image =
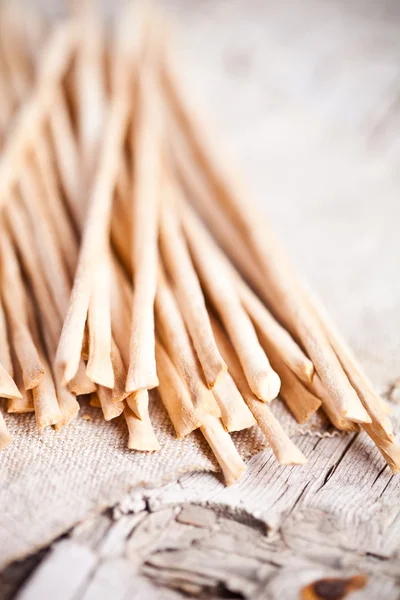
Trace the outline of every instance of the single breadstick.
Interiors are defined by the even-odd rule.
[[[156,356],[157,372],[159,380],[158,392],[171,420],[178,438],[181,439],[196,429],[200,427],[203,421],[201,416],[194,408],[187,389],[183,381],[160,341],[156,337]]]
[[[56,27],[45,45],[39,65],[39,72],[36,85],[27,103],[23,105],[18,114],[12,131],[7,139],[0,161],[0,206],[6,201],[8,193],[18,177],[27,149],[33,142],[38,128],[46,116],[53,102],[55,90],[68,65],[76,44],[76,33],[74,25],[70,22],[64,22]]]
[[[50,367],[42,356],[46,369],[43,378],[36,387],[32,389],[33,400],[35,411],[35,415],[38,428],[41,429],[51,425],[55,425],[62,417],[58,402],[54,383],[51,372]]]
[[[165,275],[160,266],[156,303],[157,328],[164,346],[183,380],[186,386],[195,409],[220,417],[220,410],[211,391],[207,387],[201,368],[183,321],[182,317],[175,299],[166,279]]]
[[[225,480],[227,486],[231,485],[237,482],[246,470],[246,466],[239,454],[229,434],[225,430],[219,418],[208,415],[204,416],[203,424],[200,429],[207,442],[210,446],[222,470]]]
[[[11,353],[8,336],[6,320],[3,307],[3,304],[0,295],[0,362],[11,377],[14,375],[13,370],[13,365],[11,357]]]
[[[207,232],[188,205],[182,203],[180,207],[186,238],[196,267],[200,277],[227,331],[241,363],[251,388],[258,398],[269,403],[278,395],[280,387],[280,381],[278,376],[273,370],[259,342],[252,323],[242,306],[233,281],[219,250]]]
[[[233,379],[229,373],[226,373],[223,378],[218,379],[212,391],[221,411],[221,420],[225,428],[228,432],[241,431],[257,424],[253,416],[238,389]]]
[[[178,193],[171,182],[165,181],[163,187],[163,200],[161,208],[160,229],[160,246],[164,262],[172,280],[175,290],[175,296],[180,298],[179,305],[209,387],[213,388],[217,381],[219,376],[226,371],[226,366],[216,346],[202,290],[195,270],[181,229],[174,195]]]
[[[155,359],[154,306],[157,284],[158,246],[158,220],[161,177],[161,154],[162,120],[161,104],[153,66],[148,59],[139,69],[136,111],[132,136],[133,160],[133,170],[134,174],[132,202],[132,243],[133,287],[130,350],[130,358],[126,385],[126,389],[130,392],[144,388],[149,389],[158,386]]]
[[[279,463],[285,465],[299,465],[304,464],[308,461],[303,454],[285,433],[280,424],[275,418],[267,405],[259,400],[252,391],[249,386],[246,378],[232,346],[219,324],[214,320],[212,320],[213,331],[218,345],[223,356],[226,361],[229,370],[237,386],[260,428],[263,432]]]
[[[139,419],[127,405],[124,411],[124,415],[128,428],[129,435],[128,446],[129,449],[141,451],[157,451],[161,448],[155,434],[148,413],[143,419]]]
[[[103,257],[99,257],[93,276],[93,287],[89,307],[88,323],[89,325],[89,359],[87,365],[87,374],[92,381],[111,390],[114,386],[114,373],[111,358],[111,324],[110,301],[110,269],[108,256],[104,255]]]
[[[109,389],[100,385],[97,388],[97,395],[99,399],[105,421],[109,421],[121,415],[124,410],[124,402],[114,402],[112,399],[112,391]]]
[[[18,261],[9,237],[4,230],[0,237],[0,243],[2,266],[2,284],[3,296],[8,319],[10,326],[13,344],[14,349],[22,370],[25,389],[31,389],[37,385],[44,375],[44,367],[39,357],[38,351],[33,340],[28,323],[26,303],[26,296]]]
[[[296,278],[266,224],[252,204],[238,179],[236,170],[227,165],[216,152],[217,144],[210,132],[201,121],[196,103],[188,100],[187,89],[179,78],[170,54],[165,52],[164,72],[167,92],[174,110],[200,165],[215,194],[215,198],[234,224],[244,241],[251,249],[254,257],[262,270],[265,295],[269,298],[272,307],[285,325],[290,322],[290,329],[298,337],[308,354],[327,389],[343,416],[353,421],[370,423],[371,419],[361,403],[355,391],[351,386],[335,354],[327,341],[318,321],[304,298]]]
[[[4,449],[6,447],[11,443],[12,439],[12,437],[8,430],[2,413],[0,409],[0,450]]]

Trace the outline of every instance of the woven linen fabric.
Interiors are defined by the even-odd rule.
[[[196,12],[197,3],[180,3],[185,27],[181,27],[193,54],[193,64],[205,97],[220,121],[255,195],[299,271],[320,296],[355,351],[378,390],[383,392],[400,374],[400,212],[398,170],[394,169],[391,159],[367,145],[362,137],[350,130],[344,133],[336,115],[319,113],[304,89],[294,89],[288,74],[301,65],[286,64],[284,55],[280,55],[273,36],[268,37],[260,24],[267,24],[267,4],[234,2],[206,4],[203,11]],[[216,462],[197,432],[182,441],[177,441],[165,412],[158,403],[153,402],[151,415],[161,446],[160,453],[144,454],[126,450],[127,432],[123,419],[105,424],[99,410],[83,406],[76,420],[60,432],[37,432],[33,415],[5,417],[14,439],[13,444],[0,453],[0,567],[45,545],[79,521],[117,502],[130,489],[138,485],[158,485],[191,470],[217,470]],[[260,451],[264,444],[262,435],[253,427],[250,431],[234,434],[234,442],[245,457]],[[296,426],[281,404],[274,402],[273,406],[290,434],[308,429]],[[324,433],[326,425],[314,422],[310,432]],[[276,58],[267,63],[265,56]],[[365,93],[365,103],[372,99]]]

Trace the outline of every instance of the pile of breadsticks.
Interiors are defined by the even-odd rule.
[[[3,7],[0,19],[0,209],[0,397],[7,399],[7,413],[34,412],[38,427],[63,427],[79,414],[79,396],[90,395],[92,404],[101,408],[106,421],[123,415],[127,423],[130,450],[155,451],[159,446],[149,415],[149,389],[152,402],[163,402],[179,439],[199,428],[214,453],[229,484],[235,481],[246,468],[228,433],[258,425],[281,465],[305,464],[306,460],[270,411],[269,403],[279,395],[300,424],[321,409],[337,429],[352,432],[365,429],[393,471],[400,470],[400,450],[394,439],[386,402],[377,396],[349,350],[318,303],[304,290],[233,168],[225,161],[176,64],[171,31],[163,16],[150,5],[126,5],[108,28],[86,1],[70,18],[50,26],[36,15],[24,16],[9,3]],[[12,441],[0,412],[0,448]]]

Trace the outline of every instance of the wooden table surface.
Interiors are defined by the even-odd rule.
[[[205,473],[189,474],[158,489],[134,491],[113,508],[82,523],[48,548],[8,568],[0,576],[0,598],[76,600],[179,598],[185,595],[208,598],[265,598],[289,600],[299,598],[303,587],[322,578],[340,578],[317,588],[316,598],[342,598],[349,590],[343,581],[355,575],[367,575],[367,586],[350,594],[351,599],[400,599],[400,479],[393,477],[376,450],[361,435],[338,435],[323,437],[300,436],[297,442],[310,461],[306,468],[279,468],[268,451],[252,458],[240,484],[226,489],[217,476]],[[400,2],[385,0],[270,2],[229,0],[185,2],[170,3],[184,22],[192,24],[184,32],[199,78],[207,84],[208,95],[223,128],[231,133],[231,141],[255,187],[265,188],[263,162],[291,153],[296,146],[313,155],[338,156],[336,133],[340,131],[360,153],[365,152],[390,175],[391,191],[399,189],[396,173],[400,147]],[[395,381],[400,375],[399,331],[392,344],[383,347],[381,362],[366,360],[380,389],[396,400]],[[296,241],[290,246],[295,207],[286,220],[277,218],[277,225],[296,259]],[[365,332],[356,316],[345,332],[356,347]],[[248,126],[251,111],[275,115],[258,131]],[[332,281],[331,310],[341,299],[340,281]],[[281,170],[269,185],[285,187],[285,174]],[[349,309],[358,315],[359,301],[356,290]],[[313,280],[313,265],[304,264],[304,272]],[[319,239],[323,251],[333,240]],[[382,202],[379,186],[372,201]],[[313,151],[306,145],[309,136],[313,139]],[[272,220],[280,209],[271,207]]]

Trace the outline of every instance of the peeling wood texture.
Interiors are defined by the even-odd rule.
[[[266,189],[278,201],[269,203],[268,211],[299,268],[318,289],[373,379],[393,403],[394,415],[399,415],[400,264],[388,259],[399,254],[398,236],[389,225],[398,221],[400,101],[400,4],[394,0],[310,0],[271,2],[234,0],[176,1],[169,3],[187,24],[187,44],[213,102],[252,183],[262,197]],[[394,478],[366,436],[353,434],[326,438],[304,436],[295,440],[310,462],[302,468],[278,467],[269,450],[252,458],[240,484],[228,489],[213,474],[195,473],[158,489],[133,491],[112,508],[81,523],[43,551],[8,567],[0,576],[0,600],[46,600],[52,598],[67,600],[176,600],[183,597],[289,600],[331,600],[349,596],[353,600],[397,600],[400,596],[400,477]],[[305,211],[314,222],[312,245],[326,260],[326,274],[321,272],[322,259],[313,261],[298,242],[297,229],[300,211]],[[336,246],[351,247],[355,227],[368,233],[357,238],[357,269],[338,269],[333,266],[346,259]],[[345,130],[353,142],[338,150],[335,134]],[[338,199],[316,209],[315,196],[338,194]],[[381,327],[373,312],[377,304],[391,317]],[[260,130],[240,113],[258,116],[268,114]],[[382,300],[379,289],[386,281],[393,281],[390,294]],[[342,290],[352,287],[356,293],[344,299]],[[224,95],[215,80],[224,77]],[[336,216],[348,212],[346,224]],[[354,160],[355,155],[364,157],[365,164]],[[320,229],[327,218],[328,210],[329,228]],[[370,208],[381,204],[381,214]],[[350,168],[343,168],[343,153]],[[299,188],[305,197],[296,201]],[[325,183],[335,184],[333,192]],[[43,2],[53,9],[56,3]],[[308,153],[308,163],[300,162]],[[368,297],[370,305],[359,301]]]

